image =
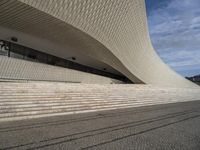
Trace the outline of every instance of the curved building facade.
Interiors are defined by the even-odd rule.
[[[197,86],[176,73],[165,64],[161,60],[153,48],[150,39],[148,31],[145,4],[144,0],[47,0],[14,0],[10,1],[4,0],[0,0],[0,25],[1,39],[9,41],[12,36],[16,36],[19,44],[50,54],[54,55],[61,58],[65,58],[72,55],[76,57],[78,63],[93,67],[99,69],[105,68],[106,66],[108,72],[124,76],[135,83],[143,83],[161,86],[180,87],[195,87]]]

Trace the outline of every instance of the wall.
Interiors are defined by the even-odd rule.
[[[10,58],[5,56],[0,56],[0,79],[20,79],[35,80],[50,81],[48,80],[55,81],[59,81],[85,83],[100,83],[104,84],[117,83],[121,83],[123,82],[117,80],[101,76],[83,72],[65,68],[43,64],[35,62],[32,62],[14,58]]]

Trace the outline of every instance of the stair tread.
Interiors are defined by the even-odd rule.
[[[149,85],[117,84],[112,85],[88,84],[58,83],[36,82],[24,83],[0,82],[0,121],[32,118],[44,116],[49,116],[67,114],[79,113],[95,111],[116,109],[132,107],[137,107],[141,106],[162,104],[169,103],[180,102],[192,100],[200,100],[200,89],[173,88],[157,87]]]

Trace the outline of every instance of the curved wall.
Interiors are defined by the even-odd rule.
[[[60,45],[71,47],[81,54],[89,56],[99,60],[111,66],[126,76],[135,83],[144,83],[162,86],[181,87],[197,87],[196,85],[177,74],[162,62],[152,47],[148,33],[144,0],[47,0],[16,0],[10,1],[2,0],[0,7],[0,16],[1,18],[0,25],[9,28],[37,37],[46,39]]]
[[[84,72],[66,68],[55,66],[45,64],[18,59],[14,58],[10,58],[5,56],[0,56],[0,80],[23,80],[50,81],[62,82],[77,83],[84,83],[111,84],[123,84],[123,82],[119,80],[114,79],[107,77],[102,76]]]

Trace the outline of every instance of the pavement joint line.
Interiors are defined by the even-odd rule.
[[[54,143],[44,145],[32,148],[30,148],[30,150],[34,149],[41,148],[58,144],[69,142],[82,138],[87,138],[85,137],[93,136],[106,133],[109,131],[103,131],[99,133],[95,134],[87,135],[81,137],[75,138],[70,139],[61,141],[59,142],[54,142],[54,140],[55,140],[68,137],[71,136],[77,136],[77,134],[84,134],[88,132],[95,132],[99,130],[105,130],[109,128],[114,128],[115,126],[111,126],[109,127],[102,128],[100,129],[96,129],[92,131],[87,131],[80,133],[64,136],[56,138],[55,138],[48,140],[42,140],[35,143],[32,142],[32,143],[23,144],[9,147],[2,148],[5,150],[7,150],[21,147],[30,146],[35,144],[39,144],[45,142],[53,141]],[[187,113],[192,113],[199,112],[199,111],[191,109],[191,110],[179,112],[164,115],[149,119],[143,120],[137,122],[133,122],[127,123],[125,124],[137,124],[135,125],[129,125],[128,127],[129,127],[139,126],[145,124],[147,124],[151,122],[155,122],[168,119],[185,115],[187,115]],[[114,131],[116,130],[120,130],[126,128],[128,128],[126,127],[121,127],[118,129],[113,129]],[[116,125],[116,128],[118,126],[124,126],[123,124],[121,125]],[[137,123],[139,122],[145,122],[143,123]],[[109,132],[113,132],[112,130]],[[159,118],[161,119],[158,119]],[[152,121],[149,121],[150,120]]]
[[[141,113],[154,111],[157,110],[162,110],[170,108],[171,108],[173,107],[169,106],[164,108],[160,108],[154,109],[139,111],[130,111],[120,112],[116,114],[117,113],[104,114],[106,115],[100,114],[100,115],[98,114],[96,115],[83,118],[81,118],[83,117],[74,119],[60,120],[56,121],[52,123],[53,122],[42,122],[43,126],[41,125],[36,124],[38,123],[32,124],[19,126],[15,126],[0,128],[0,133],[2,132],[6,132],[20,130],[28,129],[33,128],[37,128],[41,127],[57,125],[70,124],[76,122],[87,121],[95,119],[98,119],[111,117],[115,117],[127,115],[134,113],[135,114]],[[29,127],[27,128],[21,128],[23,127]],[[37,127],[32,127],[32,126],[36,126]],[[10,129],[11,130],[6,130],[6,129]],[[101,117],[96,117],[99,116]],[[12,129],[13,128],[15,129]]]
[[[155,130],[165,127],[175,124],[177,124],[181,122],[187,121],[192,119],[199,118],[200,116],[200,115],[193,115],[195,116],[185,118],[177,121],[166,124],[152,128],[145,130],[132,134],[119,138],[116,138],[105,142],[99,143],[95,145],[88,146],[83,148],[80,148],[80,150],[85,150],[100,146],[110,143],[117,142],[115,141],[123,140],[130,137],[142,134]],[[26,150],[30,150],[32,149],[28,149]]]

